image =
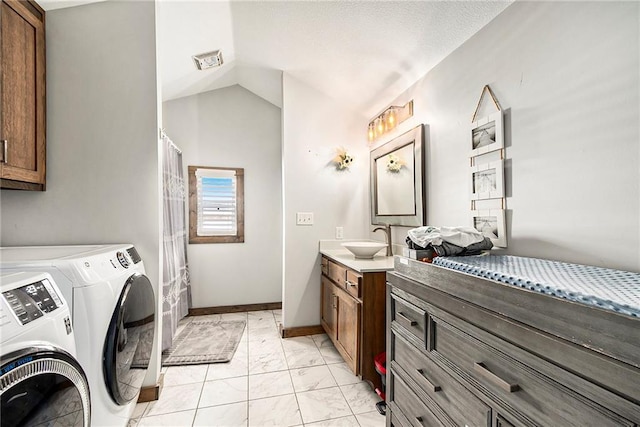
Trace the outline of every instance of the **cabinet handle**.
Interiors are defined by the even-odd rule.
[[[418,322],[408,317],[401,312],[397,312],[396,315],[396,317],[397,319],[407,323],[408,325],[412,327],[417,325],[419,323]]]
[[[2,140],[1,140],[3,147],[3,157],[2,162],[6,164],[8,161],[8,140],[4,139]]]
[[[441,391],[441,386],[437,385],[434,385],[426,376],[423,369],[417,369],[417,371],[420,375],[423,380],[428,386],[430,390],[434,392],[438,392]]]
[[[347,286],[352,287],[358,286],[357,285],[347,280],[346,282]]]
[[[520,388],[518,384],[512,384],[504,380],[492,372],[481,362],[474,362],[474,371],[483,377],[499,387],[503,390],[510,393],[513,392],[518,391]]]
[[[337,308],[337,295],[334,294],[333,297],[333,306],[331,307],[336,308]]]

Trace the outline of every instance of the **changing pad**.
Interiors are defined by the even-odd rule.
[[[618,270],[539,259],[504,255],[490,255],[487,256],[437,257],[433,259],[433,264],[455,270],[573,301],[590,305],[635,317],[640,317],[640,274]]]

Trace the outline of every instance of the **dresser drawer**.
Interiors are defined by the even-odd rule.
[[[518,412],[539,425],[550,426],[633,426],[633,424],[623,419],[527,366],[535,360],[537,365],[544,362],[532,354],[522,352],[511,344],[485,332],[474,329],[474,337],[431,314],[435,323],[434,332],[434,350],[453,364],[455,370],[483,393],[510,410]],[[509,355],[516,353],[521,360],[517,360]],[[492,345],[486,344],[490,340]]]
[[[346,284],[345,284],[347,292],[348,292],[353,296],[357,298],[361,297],[361,292],[362,276],[359,274],[351,270],[346,270]]]
[[[410,389],[408,385],[392,371],[391,378],[393,393],[392,402],[402,412],[396,416],[401,421],[401,425],[408,424],[415,427],[441,427],[445,426],[449,427],[449,424],[443,424],[416,396]]]
[[[333,262],[330,259],[328,262],[328,274],[329,278],[335,282],[339,286],[343,288],[345,287],[346,277],[346,273],[347,269],[343,266]]]
[[[391,294],[391,320],[404,329],[419,339],[423,345],[426,341],[427,319],[427,314],[424,310],[393,294]]]
[[[457,425],[472,427],[491,427],[491,409],[477,398],[468,390],[455,380],[433,361],[409,343],[402,338],[392,333],[391,340],[392,357],[391,367],[397,367],[399,373],[408,375],[440,408],[442,408]]]

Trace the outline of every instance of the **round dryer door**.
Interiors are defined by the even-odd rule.
[[[148,367],[153,346],[155,321],[155,303],[154,294],[151,283],[145,275],[139,274],[134,274],[127,281],[120,296],[111,320],[104,346],[103,369],[106,384],[112,399],[119,405],[124,405],[137,397]]]
[[[89,426],[90,414],[90,403],[89,388],[83,371],[75,359],[62,350],[51,347],[29,347],[2,357],[0,374],[1,426],[31,426],[42,425]]]

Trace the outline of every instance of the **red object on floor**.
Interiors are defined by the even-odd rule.
[[[382,385],[382,390],[376,388],[376,392],[381,398],[386,400],[385,396],[386,380],[386,352],[383,352],[374,357],[374,363],[376,372],[380,373]]]

